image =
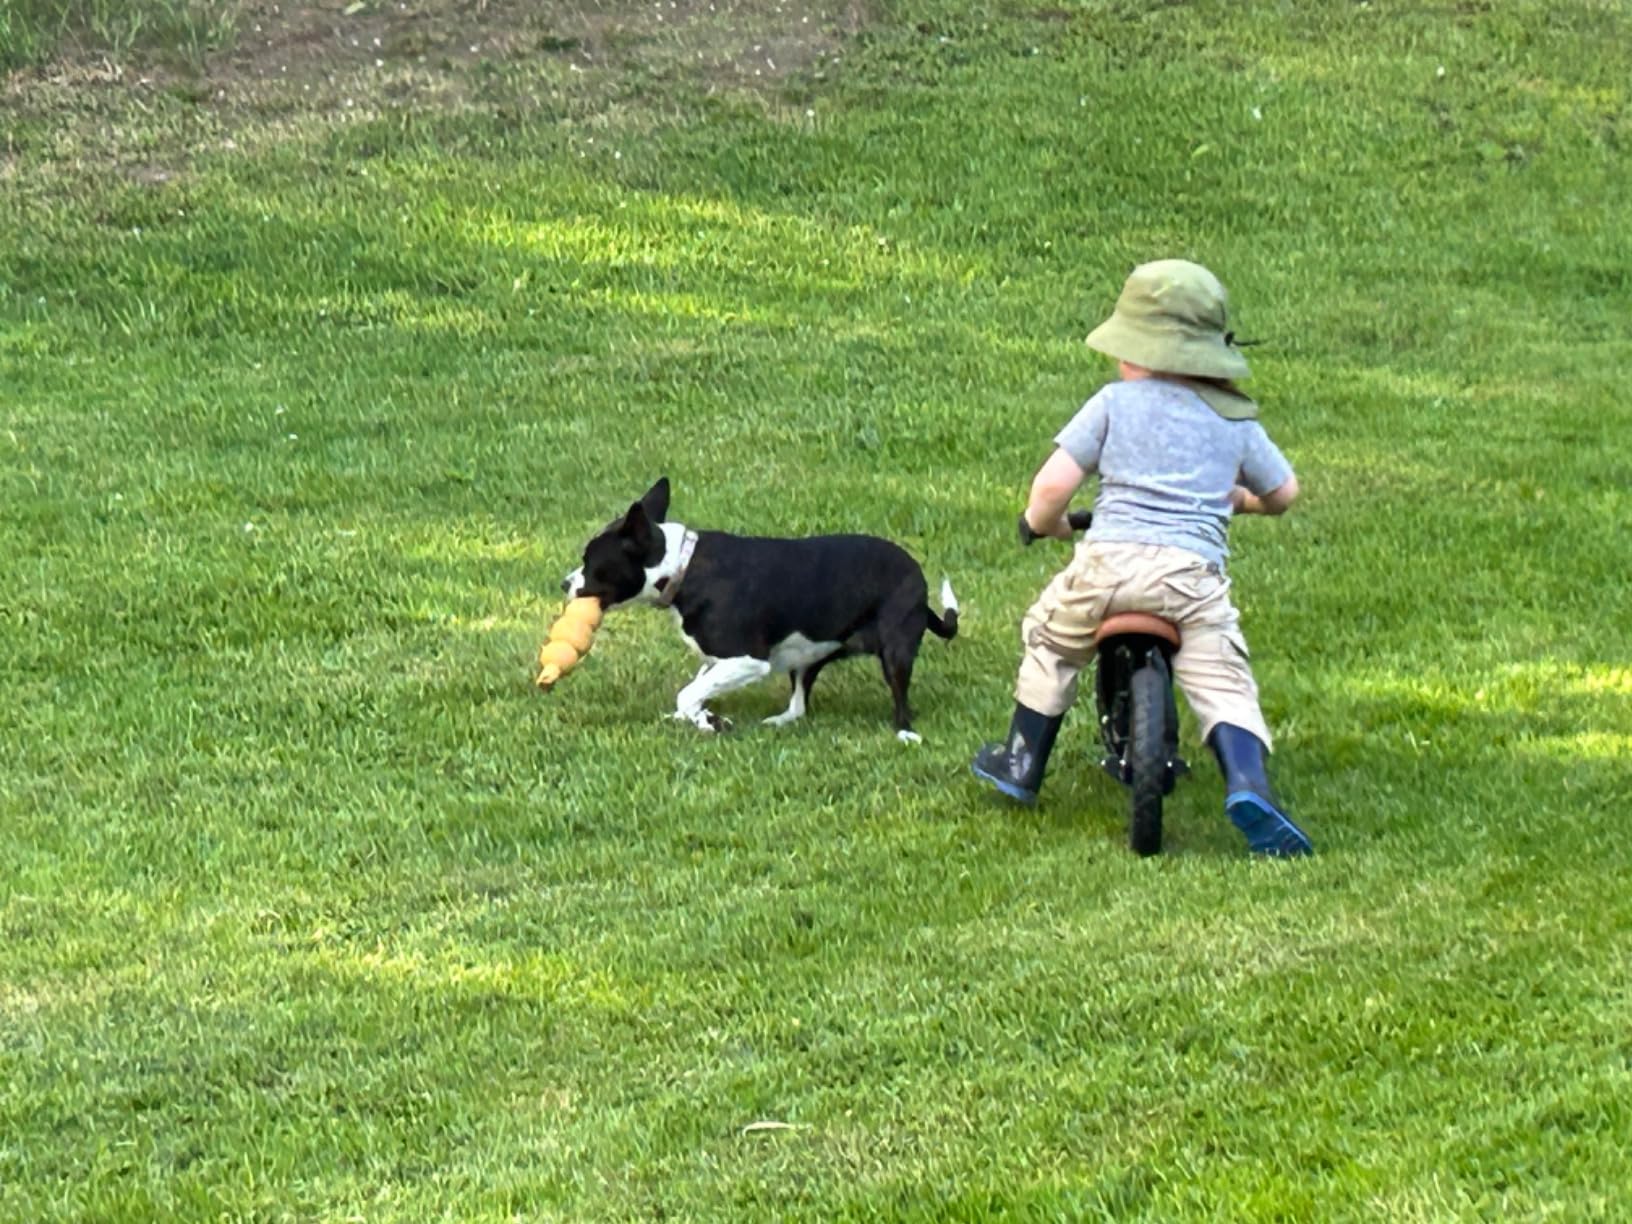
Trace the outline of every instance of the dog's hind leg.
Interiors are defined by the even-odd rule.
[[[897,738],[905,743],[920,743],[922,737],[911,728],[912,715],[908,701],[908,693],[915,657],[913,648],[904,648],[898,644],[889,644],[880,657],[882,670],[893,700],[893,715]]]
[[[718,659],[701,672],[678,693],[674,717],[691,723],[704,731],[728,730],[729,722],[706,709],[706,702],[722,694],[736,690],[761,679],[770,673],[771,665],[767,660],[746,656]]]
[[[915,576],[913,580],[903,583],[880,611],[877,624],[878,654],[884,677],[892,697],[894,725],[898,739],[905,743],[919,743],[922,739],[912,728],[908,692],[917,652],[929,622],[929,613],[922,576]]]

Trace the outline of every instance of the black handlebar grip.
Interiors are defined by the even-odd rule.
[[[1066,517],[1069,527],[1074,531],[1085,531],[1092,523],[1092,511],[1083,509],[1070,511]],[[1024,511],[1018,517],[1018,532],[1021,544],[1026,547],[1042,536],[1031,528]]]

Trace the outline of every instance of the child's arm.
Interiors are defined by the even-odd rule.
[[[1071,539],[1072,531],[1065,517],[1070,501],[1088,474],[1064,448],[1057,448],[1043,464],[1034,477],[1025,514],[1027,523],[1037,535]]]
[[[1284,513],[1296,498],[1300,490],[1295,474],[1275,489],[1262,495],[1255,495],[1244,486],[1236,485],[1232,493],[1232,503],[1235,514],[1256,514],[1276,516]]]

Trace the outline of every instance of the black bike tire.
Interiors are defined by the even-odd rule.
[[[1161,852],[1163,833],[1163,803],[1167,785],[1167,695],[1165,678],[1157,667],[1146,665],[1136,669],[1131,676],[1129,690],[1130,710],[1127,748],[1131,790],[1130,847],[1139,856],[1152,856]]]

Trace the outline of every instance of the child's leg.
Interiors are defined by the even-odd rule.
[[[1076,698],[1078,674],[1091,658],[1093,633],[1103,616],[1104,595],[1091,580],[1092,560],[1083,552],[1049,584],[1022,622],[1023,655],[1016,682],[1016,704],[1006,740],[981,747],[971,764],[974,774],[1006,795],[1025,803],[1035,802],[1063,717]]]
[[[1202,737],[1216,755],[1226,783],[1226,811],[1256,853],[1279,856],[1305,855],[1313,851],[1309,839],[1287,816],[1276,801],[1268,781],[1266,758],[1273,740],[1261,709],[1246,642],[1229,595],[1230,580],[1199,557],[1164,549],[1156,563],[1169,567],[1146,586],[1160,595],[1163,614],[1181,626],[1181,646],[1173,661],[1174,678],[1201,725]]]
[[[1183,628],[1183,643],[1174,661],[1175,678],[1201,724],[1203,738],[1215,754],[1226,783],[1226,812],[1246,837],[1253,853],[1277,856],[1296,856],[1313,852],[1309,839],[1287,816],[1276,801],[1267,776],[1266,758],[1271,744],[1270,732],[1262,715],[1245,641],[1226,593],[1221,598],[1230,615],[1220,623],[1205,623]]]
[[[1093,660],[1094,636],[1105,615],[1112,587],[1107,588],[1105,567],[1099,562],[1100,549],[1088,545],[1051,583],[1028,611],[1021,624],[1023,654],[1016,681],[1015,696],[1018,703],[1049,716],[1061,716],[1075,703],[1079,673]]]

